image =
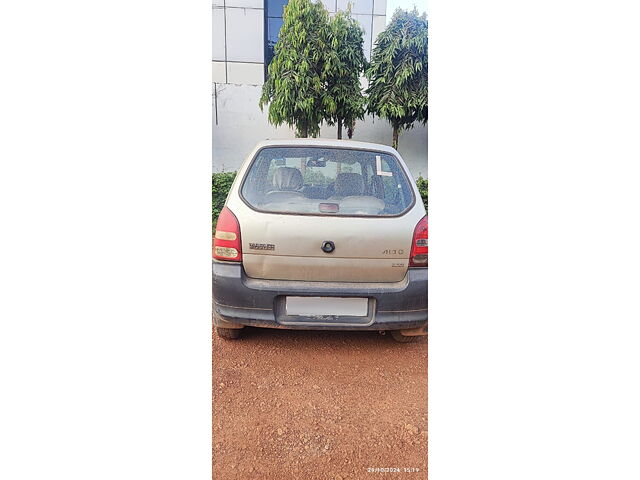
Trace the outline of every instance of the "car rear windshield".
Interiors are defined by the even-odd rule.
[[[292,147],[270,147],[260,150],[249,168],[241,189],[242,196],[248,204],[258,210],[282,213],[359,216],[395,216],[404,212],[413,204],[414,196],[406,174],[396,157],[389,154],[373,151],[338,148]]]

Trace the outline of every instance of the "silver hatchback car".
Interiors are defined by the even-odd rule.
[[[406,342],[427,333],[428,233],[426,212],[417,187],[404,162],[396,150],[385,145],[341,140],[297,139],[266,141],[258,144],[240,168],[218,220],[213,242],[213,319],[218,335],[224,338],[238,338],[244,326],[297,329],[366,330],[390,331],[396,341]]]

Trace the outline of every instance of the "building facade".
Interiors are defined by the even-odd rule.
[[[286,126],[276,128],[268,123],[266,108],[263,113],[258,105],[268,63],[273,55],[273,46],[277,40],[282,21],[282,12],[288,0],[213,0],[213,172],[236,170],[257,142],[266,139],[294,138],[293,130]],[[330,13],[347,9],[350,2],[352,15],[364,29],[364,54],[369,59],[377,36],[386,26],[386,0],[321,0]],[[414,129],[401,133],[398,149],[407,162],[414,176],[427,176],[427,131],[425,126],[417,125]],[[391,125],[383,119],[366,116],[364,121],[357,121],[353,139],[391,145]],[[321,130],[321,137],[336,138],[336,128],[324,125]]]

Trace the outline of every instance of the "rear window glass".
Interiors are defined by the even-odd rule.
[[[393,216],[405,212],[413,202],[413,193],[406,175],[397,159],[393,155],[372,151],[334,148],[288,147],[270,147],[260,150],[247,172],[241,191],[242,196],[249,205],[259,210],[272,212],[361,216]]]

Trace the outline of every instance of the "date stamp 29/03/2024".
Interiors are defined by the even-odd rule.
[[[420,468],[416,467],[368,467],[367,470],[368,473],[416,473],[420,472]]]

